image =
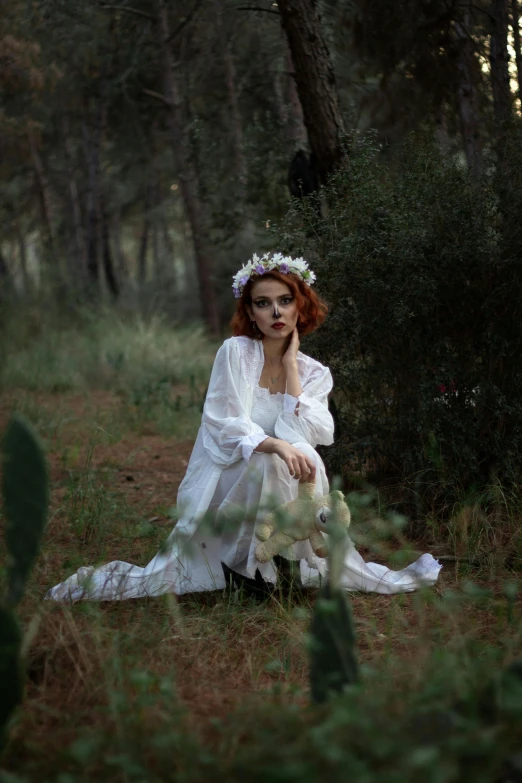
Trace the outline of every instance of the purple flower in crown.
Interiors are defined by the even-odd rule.
[[[289,267],[287,263],[281,263],[279,267],[279,271],[284,274],[288,274],[289,272]]]
[[[242,277],[239,282],[242,287],[244,287],[248,281],[250,276],[246,275]]]
[[[265,273],[265,269],[263,265],[262,264],[258,264],[255,268],[255,272],[260,275],[262,275]]]
[[[238,288],[233,288],[234,297],[236,298],[240,298],[241,296],[241,294]]]

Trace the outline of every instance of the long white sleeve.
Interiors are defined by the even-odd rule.
[[[241,372],[239,345],[234,338],[227,339],[217,352],[212,371],[202,417],[202,429],[203,445],[215,463],[224,467],[243,459],[248,462],[253,451],[267,436],[261,427],[252,421],[242,402],[239,390],[239,383]]]
[[[275,436],[290,443],[294,443],[305,440],[314,448],[318,445],[329,445],[333,443],[334,425],[333,419],[328,408],[328,396],[333,386],[333,380],[329,369],[317,363],[302,387],[302,394],[297,398],[285,394],[284,409],[276,421],[275,430]]]

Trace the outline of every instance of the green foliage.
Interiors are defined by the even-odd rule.
[[[4,389],[20,388],[56,392],[71,390],[82,390],[88,387],[134,389],[147,388],[164,389],[165,384],[202,382],[207,380],[216,347],[205,337],[202,327],[194,323],[191,327],[175,329],[165,317],[154,315],[146,319],[139,317],[125,317],[111,310],[99,311],[79,310],[69,318],[62,316],[42,301],[32,309],[25,310],[13,309],[6,314],[2,344],[10,344],[0,371],[0,383]],[[137,404],[141,403],[143,396],[138,393]]]
[[[522,465],[522,322],[518,297],[522,283],[519,216],[522,208],[521,167],[514,161],[510,176],[502,176],[501,188],[492,176],[474,177],[458,163],[444,158],[427,139],[410,140],[392,166],[383,162],[383,153],[369,135],[354,140],[350,168],[335,175],[326,191],[328,206],[326,218],[311,229],[307,215],[294,208],[286,224],[283,239],[285,247],[310,259],[319,276],[319,288],[331,307],[327,323],[307,341],[306,348],[332,369],[335,382],[334,400],[339,413],[337,441],[327,456],[332,470],[348,475],[358,468],[378,479],[411,480],[410,500],[419,513],[424,499],[440,508],[448,509],[464,495],[494,481],[511,482]]]
[[[170,677],[132,668],[122,673],[117,686],[109,695],[110,713],[115,724],[109,730],[91,723],[61,750],[58,763],[44,778],[55,783],[118,779],[167,783],[213,780],[238,783],[246,778],[257,783],[268,783],[275,780],[290,783],[313,783],[318,780],[348,779],[357,783],[458,783],[518,780],[520,769],[520,734],[522,723],[521,679],[515,667],[487,674],[488,668],[499,661],[475,662],[472,677],[447,652],[433,660],[429,679],[421,679],[414,693],[407,689],[392,692],[385,687],[378,672],[368,672],[366,688],[353,688],[317,708],[306,709],[274,688],[269,699],[263,701],[248,699],[225,718],[213,718],[210,740],[198,733],[178,697],[176,685]],[[449,672],[460,677],[461,693],[457,700]],[[473,677],[483,678],[487,685],[478,687]],[[39,767],[33,780],[41,779]]]
[[[8,425],[3,445],[3,469],[2,488],[5,524],[5,541],[8,554],[7,580],[8,584],[4,605],[0,605],[0,736],[1,741],[12,713],[21,700],[23,693],[23,678],[21,658],[21,633],[12,607],[20,601],[39,549],[40,541],[46,521],[48,504],[48,480],[45,459],[38,441],[28,424],[21,417],[14,416]]]
[[[358,680],[358,665],[355,647],[355,635],[350,607],[345,592],[339,589],[333,591],[328,583],[321,591],[314,608],[310,632],[310,673],[312,700],[317,703],[323,702],[333,693],[342,691],[346,686],[355,684]]]

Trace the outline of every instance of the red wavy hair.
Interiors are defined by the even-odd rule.
[[[246,336],[256,339],[261,339],[263,335],[253,329],[246,305],[252,306],[251,294],[254,283],[262,279],[272,278],[285,284],[289,287],[296,300],[298,311],[297,329],[300,335],[309,334],[317,329],[325,320],[328,310],[326,303],[316,294],[314,290],[293,273],[284,274],[276,270],[272,270],[261,277],[250,278],[246,284],[241,296],[237,301],[236,311],[230,323],[234,336]]]

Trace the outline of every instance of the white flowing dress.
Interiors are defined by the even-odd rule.
[[[328,395],[332,388],[330,369],[299,351],[297,357],[302,394],[297,398],[260,387],[259,380],[264,364],[263,342],[245,337],[232,337],[224,342],[216,355],[203,412],[201,425],[187,469],[178,491],[177,505],[178,521],[164,546],[144,568],[118,560],[100,567],[85,566],[65,581],[49,590],[46,598],[59,601],[114,600],[222,589],[226,586],[222,563],[242,575],[254,578],[257,568],[266,581],[275,582],[278,577],[272,563],[259,564],[254,556],[257,542],[254,532],[255,523],[276,505],[295,499],[299,482],[292,478],[284,461],[276,455],[254,452],[255,448],[269,435],[286,440],[316,462],[316,496],[328,494],[329,487],[323,462],[315,449],[316,445],[330,445],[333,441],[334,424],[328,408]],[[351,543],[345,558],[342,584],[345,589],[389,594],[413,590],[436,582],[441,566],[427,553],[402,571],[393,571],[382,565],[365,562]],[[299,561],[303,586],[317,585],[326,573],[326,561],[313,554],[309,541],[296,543],[286,551],[286,557]]]

